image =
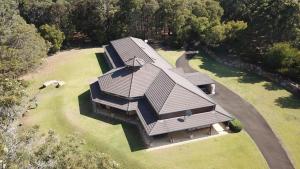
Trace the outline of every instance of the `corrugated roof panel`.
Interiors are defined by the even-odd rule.
[[[135,57],[137,57],[143,59],[146,63],[153,62],[151,58],[130,38],[132,37],[127,37],[125,38],[120,39],[112,41],[111,42],[111,43],[114,48],[123,61],[124,62],[125,62]]]
[[[213,103],[215,103],[211,98],[200,89],[185,78],[177,74],[176,73],[169,69],[163,69],[166,74],[174,81],[179,85],[196,94]]]
[[[158,120],[152,128],[152,129],[149,135],[151,136],[166,133],[184,130],[198,127],[205,126],[221,122],[223,122],[231,120],[232,119],[228,117],[215,111],[209,111],[211,112],[200,113],[185,117],[184,116],[162,120]]]
[[[99,77],[98,79],[101,90],[105,91],[106,92],[125,97],[140,97],[144,95],[146,91],[153,81],[159,72],[160,70],[159,68],[151,64],[147,64],[138,69],[139,70],[134,70],[126,67],[120,68],[105,74],[104,75]]]
[[[160,71],[161,70],[157,67],[151,64],[147,64],[143,66],[138,70],[139,71],[134,72],[133,76],[131,89],[130,93],[130,97],[134,97],[143,96],[156,77]]]
[[[186,73],[185,72],[184,77],[192,83],[197,86],[202,85],[213,84],[214,82],[208,75],[198,72],[194,72],[192,73]]]
[[[137,112],[137,114],[148,135],[152,136],[171,132],[177,131],[194,128],[198,127],[205,126],[221,122],[223,122],[231,120],[232,118],[217,112],[218,111],[211,111],[203,113],[195,114],[188,116],[185,117],[183,116],[172,118],[161,120],[159,120],[155,114],[154,110],[150,105],[148,101],[144,99],[138,101]]]
[[[137,108],[137,114],[141,122],[144,127],[144,128],[148,134],[149,135],[151,131],[158,119],[155,115],[155,112],[151,106],[147,101],[146,99],[142,99],[138,101]]]
[[[131,37],[131,38],[143,51],[143,52],[151,58],[155,64],[156,65],[160,67],[164,67],[166,69],[171,69],[172,67],[169,63],[156,52],[149,44],[145,43],[142,39],[138,39],[138,38]]]
[[[159,113],[168,97],[172,90],[175,85],[175,82],[168,76],[163,72],[165,71],[160,71],[156,78],[146,92],[145,95],[157,113]]]
[[[121,110],[127,111],[128,109],[128,105],[129,101],[126,99],[121,98],[114,96],[103,93],[105,92],[100,91],[99,86],[97,82],[93,82],[95,83],[90,84],[90,90],[92,98],[93,101],[101,104],[109,106],[120,109]],[[132,102],[131,104],[133,104]]]
[[[128,97],[130,88],[132,75],[130,71],[124,68],[120,69],[118,69],[114,71],[99,77],[98,80],[100,87],[100,89],[106,92],[112,93],[118,95],[126,97]]]
[[[213,106],[214,104],[210,102],[196,94],[191,92],[188,90],[184,88],[179,85],[175,85],[175,86],[172,91],[169,95],[162,108],[159,113],[159,114],[163,114],[172,112],[176,112],[181,111],[195,109],[201,107],[206,107]]]
[[[124,66],[124,65],[120,57],[116,52],[112,46],[110,45],[105,45],[104,48],[104,50],[106,54],[108,57],[110,63],[112,64],[113,68],[115,68],[119,67]]]

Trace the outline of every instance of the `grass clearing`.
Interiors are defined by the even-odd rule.
[[[104,51],[100,48],[88,49],[69,51],[47,58],[46,64],[39,70],[35,73],[28,74],[25,78],[30,81],[30,85],[29,92],[33,95],[38,93],[38,89],[46,80],[62,80],[67,83],[61,88],[57,88],[50,86],[40,91],[37,96],[39,107],[26,114],[23,120],[24,126],[27,127],[37,124],[41,127],[42,131],[48,131],[50,128],[60,135],[65,135],[77,132],[80,137],[85,139],[87,143],[85,148],[108,153],[125,168],[132,169],[163,169],[167,168],[178,169],[186,168],[191,169],[196,169],[203,168],[210,169],[223,168],[240,169],[267,168],[267,164],[255,145],[247,134],[243,132],[236,134],[231,134],[215,138],[155,151],[147,152],[141,149],[141,141],[137,130],[134,126],[108,121],[99,117],[93,116],[89,100],[88,85],[90,80],[95,78],[100,75],[105,67],[101,53]],[[161,52],[162,55],[174,56],[174,52]]]
[[[158,52],[158,53],[174,67],[176,67],[176,62],[179,57],[184,53],[184,50],[175,50],[177,51],[171,50],[164,50],[160,49],[156,51]]]
[[[211,58],[204,55],[205,54],[200,54],[189,62],[192,67],[196,70],[208,74],[210,77],[226,86],[230,89],[234,91],[254,106],[263,116],[280,139],[294,162],[296,168],[300,168],[300,119],[300,100],[284,89],[273,83],[269,82],[254,74],[245,72],[237,69],[228,67],[218,63]]]

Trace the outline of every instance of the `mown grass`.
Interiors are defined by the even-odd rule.
[[[284,89],[273,83],[265,80],[262,78],[252,73],[248,73],[241,70],[228,67],[218,63],[216,61],[202,53],[195,57],[189,62],[192,67],[197,70],[205,73],[215,80],[221,83],[234,91],[250,103],[260,112],[270,125],[282,142],[291,157],[297,168],[300,168],[300,104],[300,100]]]
[[[95,116],[91,111],[91,106],[89,100],[89,81],[102,74],[102,69],[106,69],[104,65],[101,53],[103,49],[94,49],[56,60],[58,62],[49,62],[50,69],[42,69],[36,73],[30,76],[30,92],[32,95],[38,93],[38,89],[42,83],[48,80],[62,80],[66,82],[65,86],[58,88],[50,86],[40,91],[37,96],[39,105],[37,109],[31,110],[24,119],[24,124],[26,127],[37,124],[41,127],[42,131],[46,131],[52,129],[60,135],[64,135],[71,134],[75,132],[82,138],[86,140],[86,149],[91,149],[97,151],[108,153],[125,168],[132,169],[140,169],[144,168],[149,169],[163,169],[167,168],[178,169],[186,168],[191,169],[197,169],[201,168],[210,169],[222,168],[241,169],[267,168],[266,163],[257,148],[248,135],[244,132],[224,136],[165,149],[148,152],[142,149],[142,144],[137,129],[133,126],[111,121]],[[163,55],[168,54],[168,52],[163,52]]]
[[[185,52],[182,50],[175,50],[177,51],[171,50],[166,50],[160,49],[156,51],[166,60],[174,67],[176,67],[176,63],[177,59]]]

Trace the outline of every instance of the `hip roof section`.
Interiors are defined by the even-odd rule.
[[[169,74],[164,71],[161,71],[151,85],[145,94],[146,97],[158,115],[187,110],[195,109],[201,107],[208,107],[216,105],[211,99],[207,99],[206,95],[199,89],[195,89],[191,89],[181,86],[185,83],[177,83],[177,79],[173,79],[173,76],[169,76]],[[192,90],[197,90],[201,92],[195,92]]]
[[[159,68],[151,64],[147,64],[142,67],[138,69],[132,69],[128,67],[123,67],[115,69],[114,69],[99,77],[98,80],[100,88],[102,91],[123,97],[130,98],[139,97],[144,96],[144,94],[151,84],[159,72],[160,70]]]

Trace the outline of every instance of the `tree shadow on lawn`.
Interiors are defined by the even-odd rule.
[[[241,71],[235,68],[232,68],[225,65],[220,65],[222,64],[218,63],[212,58],[204,53],[200,51],[199,54],[201,54],[194,57],[202,60],[203,64],[198,66],[200,67],[198,68],[204,69],[213,73],[217,76],[220,77],[236,77],[238,78],[238,82],[243,83],[248,83],[253,84],[258,83],[263,81],[267,81],[263,86],[265,89],[270,91],[273,90],[286,90],[275,83],[268,81],[267,80],[253,73],[249,72]],[[280,97],[275,100],[276,104],[281,107],[284,108],[300,109],[300,101],[298,97],[297,96],[291,95],[292,96],[284,97]]]
[[[281,90],[283,90],[283,88],[279,86],[272,82],[268,82],[263,85],[265,88],[265,89],[272,91]]]
[[[123,130],[130,148],[131,152],[142,150],[146,148],[140,135],[140,133],[137,127],[131,124],[126,123],[118,121],[118,120],[103,116],[104,115],[94,113],[92,107],[92,105],[90,97],[90,91],[88,90],[78,96],[78,98],[80,114],[103,122],[108,123],[112,125],[117,125],[121,124]],[[98,129],[101,130],[101,128]]]
[[[293,95],[289,95],[291,96],[284,97],[280,97],[275,100],[276,104],[281,107],[284,108],[299,109],[300,109],[300,99],[297,97]]]
[[[243,71],[236,68],[229,67],[221,64],[216,61],[207,54],[200,50],[199,53],[200,54],[195,56],[192,58],[201,59],[203,63],[202,65],[199,65],[199,68],[202,69],[209,71],[213,73],[217,76],[222,78],[223,77],[236,77],[238,78],[238,82],[243,83],[249,83],[253,84],[258,83],[264,81],[264,79],[254,74],[255,73],[247,72]]]

